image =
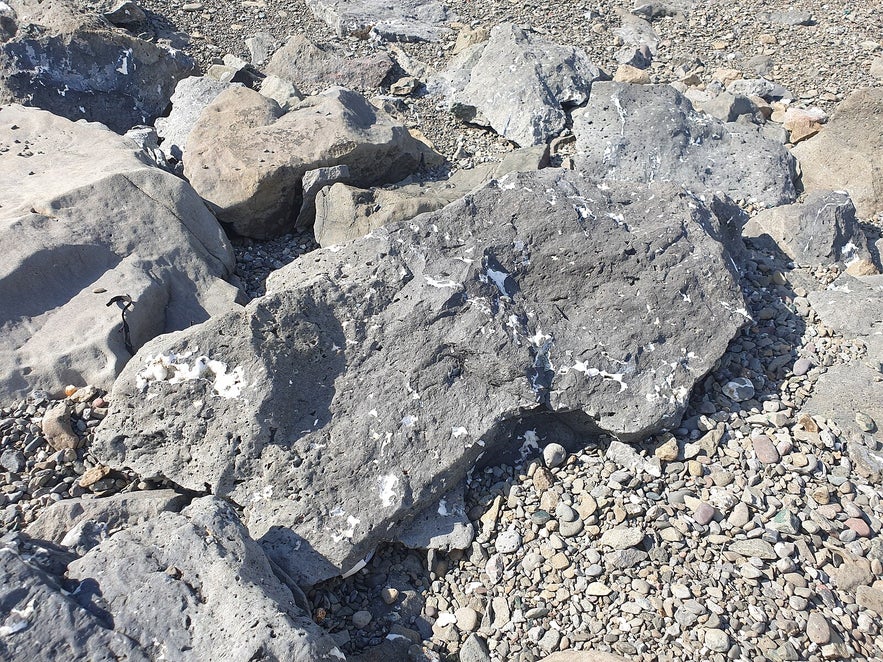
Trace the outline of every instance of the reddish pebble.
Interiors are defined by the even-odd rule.
[[[870,537],[870,527],[863,519],[857,518],[850,518],[845,521],[845,525],[857,533],[857,535],[861,537]]]
[[[97,397],[92,403],[92,407],[95,408],[103,408],[107,406],[107,402],[101,397]]]
[[[753,447],[758,460],[762,463],[768,465],[778,463],[780,459],[780,455],[776,447],[768,436],[764,435],[760,435],[752,439]]]
[[[703,526],[709,524],[715,516],[717,510],[712,506],[703,502],[699,504],[694,513],[694,518],[698,524],[703,525]]]

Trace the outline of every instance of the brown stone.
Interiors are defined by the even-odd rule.
[[[80,479],[79,483],[80,487],[86,488],[92,486],[100,480],[108,476],[111,472],[111,468],[104,465],[98,465],[87,470]]]
[[[647,70],[641,69],[625,64],[620,64],[613,77],[613,81],[635,84],[648,84],[651,82],[649,74]]]
[[[43,436],[54,450],[75,449],[80,445],[80,439],[73,431],[71,426],[70,411],[67,404],[62,401],[47,408],[42,421]]]

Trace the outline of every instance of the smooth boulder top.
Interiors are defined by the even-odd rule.
[[[577,167],[598,181],[619,180],[644,182],[661,181],[675,182],[700,195],[707,191],[720,191],[735,199],[752,200],[769,207],[795,201],[794,160],[783,145],[764,138],[758,126],[735,123],[724,123],[708,115],[694,111],[690,101],[670,85],[637,85],[615,82],[595,82],[587,106],[573,112],[573,131],[577,137]]]
[[[550,169],[528,174],[509,175],[436,212],[382,228],[350,244],[317,251],[271,275],[266,296],[235,312],[148,344],[115,383],[110,410],[96,434],[93,452],[110,466],[128,466],[143,476],[165,476],[187,489],[207,490],[242,504],[250,532],[285,570],[309,583],[349,570],[384,539],[394,539],[402,524],[458,484],[480,455],[498,450],[504,427],[528,411],[577,412],[589,427],[630,441],[678,423],[693,385],[709,371],[746,320],[745,304],[724,247],[710,235],[719,232],[718,221],[700,201],[673,185],[613,184],[599,188],[577,172]],[[220,363],[222,371],[200,372],[209,360]]]
[[[8,148],[0,153],[0,181],[17,183],[0,190],[0,329],[0,395],[5,400],[22,396],[35,387],[58,393],[66,384],[91,385],[109,389],[122,367],[134,351],[152,337],[202,321],[235,305],[238,290],[224,280],[234,270],[233,250],[216,220],[187,183],[156,167],[135,143],[98,124],[76,123],[42,110],[11,105],[0,107],[0,144]],[[116,296],[130,296],[135,302],[127,316],[129,338],[122,331],[121,308],[108,302]]]

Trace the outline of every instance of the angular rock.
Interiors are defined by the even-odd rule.
[[[250,532],[287,571],[313,582],[351,568],[385,538],[396,538],[402,519],[436,502],[444,485],[456,485],[484,451],[492,455],[507,424],[538,405],[579,418],[586,427],[631,440],[677,424],[694,383],[709,371],[745,320],[737,311],[745,305],[723,247],[708,235],[715,221],[710,212],[679,188],[668,185],[613,184],[602,191],[579,173],[549,168],[535,173],[510,175],[437,212],[379,230],[350,244],[317,252],[272,274],[266,295],[238,311],[151,343],[115,384],[110,411],[97,432],[92,451],[109,466],[127,465],[145,477],[165,475],[183,487],[211,491],[243,505]],[[194,348],[230,367],[224,383],[196,378],[186,353]]]
[[[14,105],[0,109],[0,144],[12,148],[0,153],[0,181],[18,183],[0,190],[0,327],[0,398],[5,400],[39,387],[55,393],[66,384],[91,384],[108,390],[117,374],[135,350],[155,335],[187,327],[233,306],[238,290],[223,280],[233,271],[233,250],[215,219],[188,183],[147,163],[148,159],[135,144],[96,124],[74,123],[41,110]],[[114,297],[126,295],[136,302],[125,314],[129,334],[123,334],[120,304],[107,304]]]
[[[190,76],[179,81],[171,97],[172,110],[168,116],[157,118],[155,124],[158,134],[162,139],[161,147],[166,157],[182,162],[187,139],[203,109],[232,84],[221,82],[211,77]]]
[[[170,490],[151,490],[117,494],[106,498],[92,499],[65,499],[51,505],[43,511],[37,519],[27,527],[26,533],[30,536],[74,548],[80,555],[117,530],[146,521],[165,511],[178,512],[187,504],[190,498]]]
[[[386,52],[378,52],[368,56],[356,57],[348,56],[343,49],[332,45],[318,45],[302,35],[296,35],[289,38],[285,44],[274,53],[265,69],[267,74],[289,80],[307,94],[316,94],[331,86],[339,86],[364,91],[369,91],[378,89],[396,65]]]
[[[594,80],[600,79],[600,71],[581,49],[554,43],[534,33],[525,31],[509,22],[493,27],[488,41],[474,46],[455,58],[448,70],[429,86],[431,90],[443,94],[451,111],[465,121],[490,128],[522,147],[544,144],[564,130],[566,118],[564,108],[584,103]]]
[[[598,180],[674,181],[700,195],[707,191],[721,191],[734,198],[754,199],[765,205],[778,205],[792,202],[796,196],[793,180],[793,160],[784,147],[762,137],[759,127],[737,123],[723,123],[693,110],[690,101],[670,85],[631,85],[613,82],[598,82],[593,85],[588,106],[573,112],[573,130],[577,137],[577,167]]]
[[[481,163],[470,169],[456,171],[446,180],[413,183],[384,188],[363,189],[339,183],[321,190],[316,197],[314,231],[317,242],[323,247],[341,243],[364,235],[381,226],[413,218],[419,214],[440,209],[493,179],[512,172],[525,172],[538,169],[548,164],[548,148],[544,146],[516,150],[510,153],[499,163]],[[302,212],[298,222],[306,225],[309,216]]]
[[[457,18],[443,3],[434,0],[401,0],[391,3],[380,0],[307,0],[307,6],[314,15],[332,28],[341,37],[351,35],[363,37],[373,34],[387,41],[408,42],[440,40],[451,32],[447,25]]]
[[[825,265],[837,262],[849,263],[860,259],[871,260],[866,238],[855,217],[855,209],[848,195],[844,192],[816,191],[807,196],[804,203],[781,206],[762,211],[753,217],[743,229],[743,235],[749,237],[761,237],[765,235],[772,239],[779,249],[799,265]]]
[[[854,92],[838,105],[824,129],[817,135],[796,145],[792,150],[801,167],[803,188],[809,192],[820,190],[844,190],[848,192],[859,217],[865,219],[883,210],[883,164],[878,155],[883,151],[883,132],[879,119],[883,111],[883,88],[864,88]]]
[[[66,402],[60,402],[46,408],[41,425],[43,435],[50,447],[57,451],[67,449],[77,449],[80,445],[80,439],[73,431],[71,425],[70,408]]]
[[[617,527],[608,530],[603,533],[600,539],[600,544],[606,546],[611,547],[616,550],[622,550],[639,545],[643,541],[645,533],[642,529],[635,527]]]
[[[650,23],[634,13],[630,13],[621,8],[615,8],[615,13],[621,18],[622,25],[614,30],[615,35],[625,44],[638,48],[646,47],[652,59],[656,54],[660,39],[655,30]]]
[[[301,180],[305,172],[318,168],[339,165],[348,165],[352,183],[361,186],[399,181],[425,164],[437,164],[442,158],[410,135],[407,129],[373,107],[361,95],[342,88],[331,88],[319,95],[309,97],[284,115],[277,103],[247,88],[231,88],[224,91],[203,111],[189,136],[185,174],[196,190],[216,211],[219,220],[230,225],[238,234],[258,238],[268,238],[291,230],[301,203]]]
[[[569,650],[555,653],[547,657],[541,659],[540,662],[630,662],[628,659],[611,653],[587,650],[573,651]]]
[[[343,656],[333,641],[302,610],[291,588],[275,576],[273,567],[257,543],[249,538],[231,505],[214,497],[199,498],[180,513],[165,512],[142,524],[119,532],[68,566],[68,577],[81,583],[79,592],[91,597],[93,609],[102,609],[112,620],[114,630],[137,642],[151,659],[204,660],[216,658],[221,649],[229,659],[251,660],[259,657],[304,662],[341,660]]]
[[[458,488],[441,497],[437,504],[432,505],[417,516],[399,536],[400,541],[409,548],[432,549],[447,551],[455,549],[467,549],[474,542],[475,530],[466,513],[465,500],[462,488]]]
[[[39,0],[9,0],[17,30],[13,37],[0,45],[0,103],[20,103],[45,109],[69,119],[101,122],[120,134],[137,124],[150,124],[165,108],[178,80],[188,75],[194,68],[193,61],[181,52],[139,39],[122,30],[113,28],[97,15],[84,13],[74,4],[61,0],[46,3]]]

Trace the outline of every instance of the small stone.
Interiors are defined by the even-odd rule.
[[[386,605],[390,605],[394,604],[398,598],[399,592],[396,588],[390,587],[384,587],[381,591],[381,597]]]
[[[513,527],[498,536],[495,544],[497,552],[505,554],[509,554],[518,550],[521,546],[522,542],[521,535]]]
[[[608,586],[600,582],[590,582],[584,591],[587,595],[603,597],[608,595],[613,591]]]
[[[676,460],[678,456],[679,449],[677,439],[671,435],[667,441],[656,448],[654,452],[655,457],[665,462],[672,462]]]
[[[478,613],[473,609],[469,607],[460,607],[455,612],[456,624],[458,629],[462,632],[472,632],[477,629],[480,621]]]
[[[879,616],[883,616],[883,590],[869,586],[858,586],[856,590],[856,602],[859,606],[876,612]]]
[[[592,516],[597,511],[597,502],[588,492],[581,494],[580,501],[576,509],[582,519],[586,519]]]
[[[557,443],[551,443],[544,447],[542,454],[544,462],[548,468],[554,468],[563,464],[567,458],[567,451],[563,446]]]
[[[855,415],[855,421],[856,423],[862,431],[870,433],[876,429],[876,424],[873,418],[863,412],[857,412]]]
[[[746,557],[755,557],[766,560],[774,560],[778,558],[772,545],[768,542],[759,538],[740,540],[735,541],[730,545],[729,550]]]
[[[602,535],[600,541],[600,545],[605,545],[617,550],[622,550],[636,546],[642,542],[644,538],[644,534],[643,530],[633,527],[618,527],[605,531]]]
[[[755,394],[755,389],[753,384],[750,379],[742,377],[733,380],[724,385],[722,389],[725,396],[736,402],[741,402],[752,398]]]
[[[701,477],[703,474],[703,467],[701,463],[695,460],[691,460],[687,462],[687,466],[688,474],[693,477]]]
[[[810,359],[802,357],[795,361],[792,371],[795,376],[802,376],[806,374],[812,367],[812,363]]]
[[[366,610],[361,610],[354,613],[351,618],[353,625],[358,629],[362,629],[366,627],[372,620],[372,616],[370,612]]]
[[[459,652],[459,658],[460,662],[490,662],[490,654],[488,646],[484,638],[476,634],[471,634],[463,644]]]
[[[550,564],[554,569],[559,570],[567,569],[570,565],[570,561],[566,555],[566,554],[562,552],[557,552],[550,560]]]
[[[493,584],[498,584],[502,578],[505,567],[503,560],[500,554],[492,554],[487,560],[485,564],[485,571],[492,585]]]
[[[547,511],[542,509],[538,509],[531,514],[530,518],[532,523],[536,524],[538,526],[544,526],[551,518],[551,514]]]
[[[561,634],[557,629],[549,628],[538,642],[539,647],[546,652],[551,652],[557,650],[558,647],[561,640]]]
[[[533,476],[532,479],[534,487],[538,494],[547,490],[552,486],[554,479],[550,471],[544,467],[538,467]]]
[[[711,650],[717,652],[724,653],[728,651],[730,647],[730,639],[728,635],[720,629],[713,628],[705,631],[705,645]]]
[[[869,526],[863,519],[854,517],[847,520],[843,523],[858,535],[860,537],[869,537],[871,532]]]
[[[583,531],[584,527],[583,521],[578,518],[572,521],[560,520],[559,523],[559,529],[558,531],[561,536],[565,538],[571,538],[578,535]]]
[[[750,518],[750,514],[748,506],[745,502],[740,502],[736,504],[727,519],[728,523],[732,526],[738,528],[745,526]]]
[[[788,509],[781,509],[773,518],[769,524],[769,528],[789,535],[797,535],[800,528],[800,519]]]
[[[60,402],[47,408],[43,416],[42,423],[43,434],[49,444],[54,450],[75,449],[80,445],[80,438],[72,431],[70,416],[70,411],[66,402]]]
[[[641,69],[628,64],[620,64],[615,72],[613,80],[616,82],[635,84],[649,84],[651,81],[649,73],[646,69]]]
[[[806,634],[810,641],[818,645],[822,645],[826,644],[830,641],[831,635],[830,625],[825,617],[821,614],[817,612],[811,612],[807,620],[806,629]]]
[[[21,451],[13,449],[9,449],[4,451],[0,457],[0,465],[7,471],[14,473],[20,473],[26,468],[27,462],[26,456]]]
[[[101,480],[109,475],[111,471],[110,467],[103,465],[98,465],[84,472],[79,481],[79,486],[85,488],[93,486]]]
[[[775,445],[769,437],[765,435],[758,435],[752,439],[752,444],[755,454],[760,462],[767,465],[778,463],[780,459],[779,453]]]
[[[717,512],[715,508],[707,503],[701,502],[696,509],[693,516],[697,523],[704,526],[713,520]]]

